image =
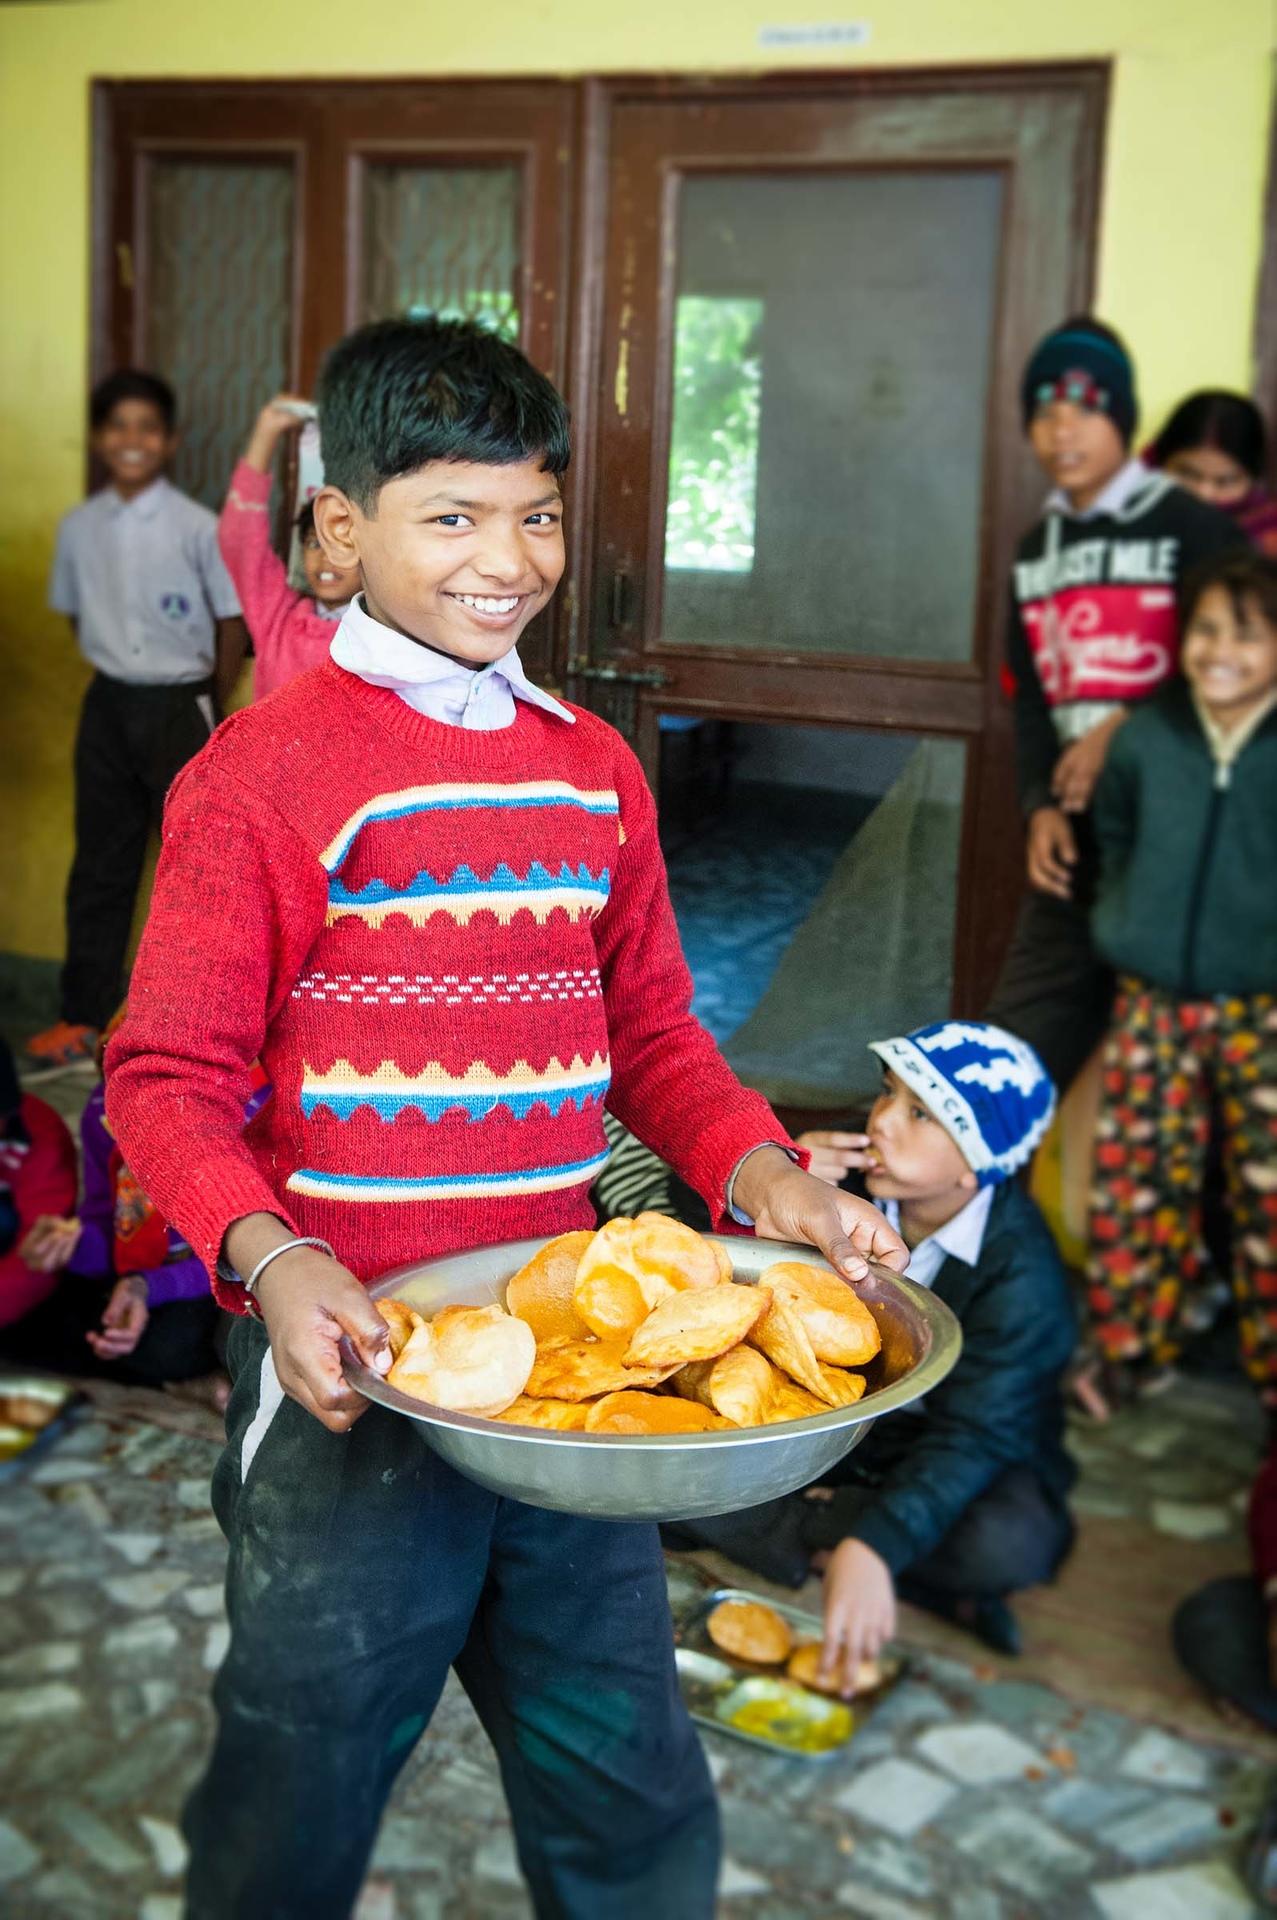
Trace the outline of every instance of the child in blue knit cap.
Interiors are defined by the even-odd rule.
[[[883,1088],[870,1113],[867,1134],[839,1150],[817,1135],[812,1169],[835,1181],[853,1169],[912,1250],[908,1276],[937,1292],[961,1322],[964,1346],[955,1370],[918,1405],[877,1423],[821,1487],[749,1511],[680,1526],[681,1544],[690,1534],[774,1580],[799,1586],[814,1567],[825,1567],[826,1649],[835,1675],[853,1692],[856,1672],[894,1633],[898,1595],[956,1620],[1002,1651],[1018,1651],[1018,1629],[1006,1601],[1010,1592],[1051,1578],[1071,1547],[1073,1528],[1065,1500],[1075,1472],[1063,1445],[1062,1374],[1074,1350],[1075,1319],[1062,1262],[1037,1207],[1014,1175],[1025,1165],[1050,1123],[1056,1100],[1052,1084],[1032,1047],[988,1023],[947,1020],[872,1046],[883,1067]]]

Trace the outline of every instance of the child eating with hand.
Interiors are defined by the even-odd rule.
[[[902,1266],[905,1247],[877,1210],[812,1178],[767,1104],[739,1084],[690,1010],[691,984],[673,923],[651,795],[635,756],[608,724],[532,685],[516,653],[520,633],[551,599],[564,568],[561,484],[569,462],[567,409],[549,382],[510,344],[468,323],[400,320],[365,326],[333,349],[319,387],[326,485],[315,500],[315,528],[329,563],[364,578],[324,664],[227,722],[172,794],[152,908],[133,976],[128,1020],[108,1053],[108,1114],[131,1169],[214,1274],[216,1295],[233,1313],[228,1446],[215,1473],[214,1506],[229,1537],[230,1649],[216,1684],[217,1745],[186,1814],[192,1920],[242,1914],[348,1920],[391,1788],[455,1667],[497,1750],[535,1910],[567,1920],[713,1914],[719,1838],[709,1771],[679,1695],[658,1530],[541,1510],[485,1491],[423,1445],[412,1423],[361,1398],[341,1370],[343,1335],[369,1368],[388,1369],[388,1331],[364,1284],[407,1261],[590,1226],[589,1186],[607,1159],[602,1101],[700,1191],[714,1219],[813,1244],[850,1280],[874,1257]],[[274,1096],[243,1134],[250,1069],[259,1054]]]
[[[836,1175],[842,1163],[855,1167],[911,1251],[908,1276],[935,1291],[961,1322],[964,1347],[953,1372],[921,1402],[877,1423],[821,1487],[737,1514],[666,1529],[669,1544],[711,1546],[771,1579],[798,1586],[815,1566],[825,1568],[825,1671],[852,1693],[858,1668],[894,1634],[898,1595],[957,1621],[1003,1652],[1018,1651],[1018,1628],[1006,1600],[1011,1591],[1051,1578],[1071,1547],[1073,1530],[1065,1499],[1075,1473],[1063,1444],[1062,1376],[1074,1347],[1074,1315],[1063,1266],[1042,1217],[1015,1174],[1026,1164],[1053,1117],[1055,1090],[1029,1045],[988,1023],[948,1020],[872,1046],[883,1066],[883,1086],[864,1135],[820,1136],[813,1163]]]

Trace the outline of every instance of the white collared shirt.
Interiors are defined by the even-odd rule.
[[[329,651],[336,664],[370,684],[390,688],[408,705],[427,718],[472,730],[493,731],[513,724],[516,698],[573,724],[575,717],[568,708],[528,680],[516,649],[480,668],[470,668],[412,640],[370,616],[359,593],[345,610]]]
[[[954,1216],[913,1248],[906,1271],[907,1277],[930,1289],[946,1257],[953,1257],[974,1268],[978,1263],[986,1231],[995,1188],[991,1185],[980,1188]],[[900,1207],[897,1201],[888,1198],[881,1203],[881,1209],[893,1229],[900,1232]]]
[[[241,612],[237,595],[218,549],[216,517],[161,477],[127,502],[111,485],[97,492],[64,517],[59,527],[49,594],[49,606],[75,620],[80,648],[91,665],[115,680],[140,685],[181,684],[209,679],[215,664],[216,622]]]

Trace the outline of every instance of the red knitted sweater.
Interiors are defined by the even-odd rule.
[[[363,1280],[411,1259],[590,1224],[587,1190],[606,1158],[602,1103],[680,1172],[721,1219],[729,1173],[752,1146],[787,1138],[763,1099],[741,1087],[689,1009],[691,986],[671,913],[651,797],[636,759],[612,728],[580,709],[573,724],[519,702],[514,724],[492,733],[445,726],[329,663],[226,722],[170,791],[153,904],[131,983],[128,1018],[108,1051],[108,1114],[125,1159],[146,1192],[212,1269],[228,1225],[259,1209],[324,1238]],[[246,1133],[242,1132],[252,1064],[259,1055],[275,1090]],[[223,1305],[243,1311],[242,1289],[215,1284]]]

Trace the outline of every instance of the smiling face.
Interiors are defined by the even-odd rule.
[[[1128,459],[1127,448],[1116,426],[1106,413],[1062,399],[1052,399],[1037,408],[1029,425],[1029,439],[1035,455],[1050,480],[1065,492],[1071,505],[1080,512],[1090,506]]]
[[[152,401],[139,398],[118,400],[103,422],[91,435],[91,446],[108,471],[116,490],[126,499],[136,496],[162,474],[176,450],[177,436],[169,431],[162,412]]]
[[[1206,712],[1221,726],[1230,730],[1241,722],[1277,688],[1277,630],[1262,616],[1252,596],[1243,598],[1239,612],[1230,593],[1217,584],[1200,593],[1185,633],[1181,657],[1182,670]]]
[[[867,1172],[866,1185],[875,1199],[937,1203],[952,1199],[957,1208],[975,1191],[978,1181],[953,1139],[914,1092],[890,1069],[884,1070],[883,1089],[868,1115],[868,1135],[876,1164]]]
[[[1165,463],[1165,470],[1187,489],[1208,504],[1227,509],[1240,503],[1251,490],[1254,480],[1246,468],[1227,454],[1213,447],[1202,446],[1183,450],[1170,456]]]
[[[381,486],[372,516],[334,487],[324,488],[315,499],[316,531],[333,568],[362,567],[368,614],[407,637],[464,664],[480,667],[509,653],[532,617],[549,602],[565,568],[561,492],[557,481],[535,458],[507,465],[436,461]]]
[[[331,608],[345,606],[361,588],[360,568],[337,568],[330,563],[315,532],[312,528],[300,539],[302,566],[309,591],[319,605]]]

